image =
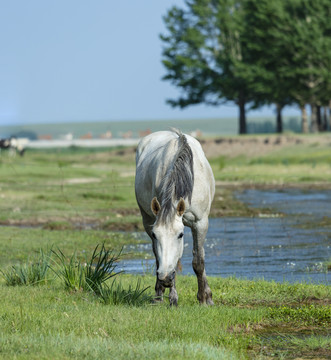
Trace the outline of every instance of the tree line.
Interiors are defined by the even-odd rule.
[[[303,133],[331,130],[331,0],[185,0],[183,8],[176,6],[172,7],[163,18],[166,28],[166,33],[160,36],[163,45],[162,60],[167,73],[163,78],[181,90],[178,98],[166,100],[171,106],[183,108],[194,104],[203,103],[216,106],[231,101],[239,107],[239,134],[247,133],[246,111],[266,105],[274,105],[276,110],[276,128],[279,133],[283,131],[282,111],[286,105],[297,105],[301,110],[301,128]],[[308,120],[307,108],[310,108],[310,124]]]

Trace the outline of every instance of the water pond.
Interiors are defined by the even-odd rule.
[[[331,190],[308,190],[287,189],[283,190],[248,190],[235,194],[239,199],[253,207],[272,209],[272,214],[262,214],[258,217],[250,218],[231,218],[227,217],[211,219],[205,245],[206,261],[206,271],[208,276],[235,276],[240,278],[274,280],[280,282],[286,281],[293,282],[329,283],[331,278],[326,269],[325,262],[331,258]],[[131,273],[143,273],[151,270],[154,264],[154,260],[135,259],[121,262],[120,267]],[[191,264],[192,258],[192,240],[190,229],[185,228],[185,245],[182,260],[182,274],[194,274]],[[129,246],[125,251],[140,251],[152,254],[151,242],[143,232],[137,236],[146,238],[146,244]]]

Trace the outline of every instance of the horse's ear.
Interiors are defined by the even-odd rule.
[[[177,206],[177,214],[178,216],[182,216],[184,214],[185,210],[185,202],[183,198],[180,198],[180,199]]]
[[[151,209],[155,216],[157,216],[161,209],[160,203],[158,201],[156,197],[154,197],[151,202]]]

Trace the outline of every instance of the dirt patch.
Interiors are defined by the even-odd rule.
[[[140,221],[136,221],[138,222],[130,223],[118,223],[110,222],[102,225],[102,230],[113,231],[122,231],[129,232],[144,231],[142,224]]]
[[[201,139],[200,142],[207,157],[208,158],[214,158],[220,156],[234,157],[242,155],[249,157],[258,156],[262,154],[266,154],[279,149],[286,147],[304,144],[325,145],[331,145],[331,139],[329,135],[320,135],[317,137],[305,137],[293,135],[284,135],[254,136],[246,135],[248,136],[234,137],[220,137],[212,139]]]
[[[131,222],[117,222],[109,221],[103,222],[93,219],[89,221],[86,219],[78,221],[58,219],[57,221],[52,220],[32,219],[29,220],[8,220],[0,222],[0,226],[14,226],[24,228],[42,228],[48,230],[85,230],[90,229],[112,231],[124,231],[129,232],[140,231],[144,231],[141,219]]]
[[[93,183],[97,183],[101,181],[99,178],[74,178],[72,179],[68,179],[63,181],[64,184],[84,184]]]
[[[135,208],[118,208],[114,210],[112,210],[110,211],[118,217],[122,217],[131,215],[136,216],[140,216],[140,212],[137,205],[137,207]]]
[[[327,145],[331,146],[331,138],[329,134],[321,135],[314,137],[311,136],[307,137],[296,135],[247,135],[232,137],[227,137],[205,138],[198,139],[208,159],[220,156],[233,157],[243,155],[250,157],[258,156],[262,154],[266,154],[279,149],[292,146],[305,144],[312,145]],[[118,158],[119,157],[126,160],[130,160],[134,161],[135,158],[136,146],[130,146],[106,153],[93,155],[99,157],[99,161],[103,157],[108,160],[113,157]]]
[[[97,183],[101,182],[101,179],[99,178],[73,178],[71,179],[65,179],[58,181],[49,182],[48,185],[71,185],[82,184]]]

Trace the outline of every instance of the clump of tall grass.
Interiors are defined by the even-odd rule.
[[[119,305],[140,306],[145,304],[149,304],[153,301],[154,297],[150,294],[146,293],[146,290],[150,288],[148,287],[145,288],[141,286],[141,281],[139,278],[135,287],[129,285],[129,289],[123,289],[121,282],[117,283],[114,279],[110,287],[106,286],[99,288],[99,296],[101,300],[104,304]]]
[[[129,285],[129,289],[124,289],[121,283],[113,280],[110,286],[105,283],[124,271],[116,271],[118,261],[121,254],[121,250],[117,255],[111,250],[107,250],[103,243],[101,246],[97,245],[89,259],[86,256],[84,263],[79,259],[76,252],[72,255],[68,257],[59,249],[56,251],[51,249],[46,253],[40,248],[39,256],[34,262],[18,265],[14,265],[5,271],[0,269],[0,273],[8,286],[25,285],[34,285],[41,284],[46,282],[48,269],[51,269],[62,282],[67,290],[76,291],[84,291],[91,292],[105,304],[117,305],[122,304],[137,306],[152,302],[153,297],[145,292],[149,287],[143,288],[139,279],[135,286]]]
[[[118,305],[123,304],[134,306],[139,306],[151,302],[154,298],[150,295],[145,293],[149,287],[143,288],[139,279],[135,287],[130,285],[128,289],[124,289],[120,281],[117,283],[114,278],[110,286],[105,282],[123,272],[123,271],[116,272],[117,263],[121,254],[121,250],[117,255],[111,250],[107,250],[103,244],[100,249],[98,244],[89,259],[85,258],[86,262],[82,263],[78,258],[76,252],[71,257],[66,257],[61,250],[53,251],[59,262],[56,267],[51,267],[55,273],[64,283],[65,289],[76,291],[86,291],[91,292],[97,296],[104,304]]]
[[[37,285],[45,283],[47,280],[47,275],[51,260],[52,250],[49,250],[46,254],[41,248],[39,252],[39,257],[34,261],[30,263],[11,266],[8,270],[0,270],[0,272],[5,280],[6,285],[10,286],[27,285]]]
[[[88,261],[87,257],[85,262],[81,262],[77,257],[76,251],[71,257],[65,256],[61,250],[53,251],[59,262],[58,266],[52,266],[52,269],[57,276],[63,281],[66,289],[77,291],[91,291],[97,294],[102,287],[103,283],[122,272],[123,271],[115,272],[117,265],[116,263],[119,259],[120,253],[115,255],[112,250],[107,250],[103,244],[99,251],[99,244],[95,248],[92,255]]]

